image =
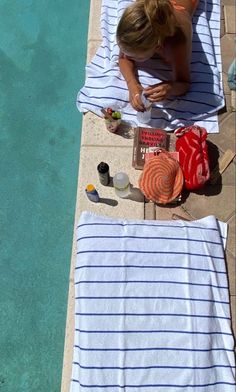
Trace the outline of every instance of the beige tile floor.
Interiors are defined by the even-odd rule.
[[[198,219],[209,214],[213,214],[218,218],[228,223],[229,229],[226,257],[228,269],[233,325],[235,329],[236,319],[235,246],[235,221],[236,205],[235,200],[236,158],[231,164],[222,177],[222,185],[210,190],[210,194],[191,193],[183,205],[170,208],[161,208],[149,202],[145,202],[137,189],[138,179],[140,172],[133,169],[131,165],[132,149],[132,130],[128,132],[125,138],[115,134],[111,134],[106,131],[103,120],[88,112],[83,119],[76,209],[75,218],[75,226],[82,211],[89,210],[96,213],[113,217],[132,219],[171,219],[173,213],[187,218]],[[223,75],[226,106],[219,116],[220,134],[210,135],[209,139],[217,148],[221,157],[227,148],[236,149],[235,128],[235,94],[230,91],[227,84],[227,70],[234,56],[235,48],[234,39],[236,34],[234,17],[236,8],[234,0],[223,0],[221,22],[221,46],[223,65]],[[74,322],[74,297],[73,276],[76,253],[76,243],[74,235],[71,262],[71,270],[69,287],[67,321],[65,339],[64,361],[63,365],[61,391],[69,392],[71,374]],[[129,176],[132,187],[132,193],[130,199],[120,199],[115,195],[113,187],[105,187],[99,184],[96,169],[98,163],[103,160],[109,163],[111,177],[118,171],[125,171]],[[100,21],[101,0],[91,0],[88,39],[87,63],[91,60],[101,42]],[[85,194],[84,190],[87,183],[95,183],[103,202],[97,204],[89,202]]]

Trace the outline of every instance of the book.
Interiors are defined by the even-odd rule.
[[[169,146],[170,138],[167,132],[161,129],[154,128],[137,127],[135,130],[133,145],[132,166],[136,169],[142,170],[145,162],[145,154],[149,151],[149,147],[159,147],[168,150]]]

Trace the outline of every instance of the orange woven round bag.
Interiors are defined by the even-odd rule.
[[[162,150],[158,155],[152,158],[145,163],[142,173],[139,179],[139,185],[140,189],[147,199],[151,200],[156,203],[162,204],[166,204],[172,201],[179,196],[182,190],[184,181],[183,173],[179,164],[168,152]]]

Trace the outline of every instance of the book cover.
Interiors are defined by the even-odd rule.
[[[169,149],[169,136],[167,132],[161,129],[154,128],[136,127],[135,132],[133,144],[133,149],[132,166],[136,169],[142,170],[145,162],[145,154],[149,151],[149,147],[158,147],[163,148],[167,150]]]

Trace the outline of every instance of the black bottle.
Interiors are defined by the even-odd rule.
[[[109,184],[110,180],[109,170],[109,166],[108,164],[104,162],[100,162],[100,163],[97,167],[98,172],[99,176],[100,183],[103,185],[107,186]]]

